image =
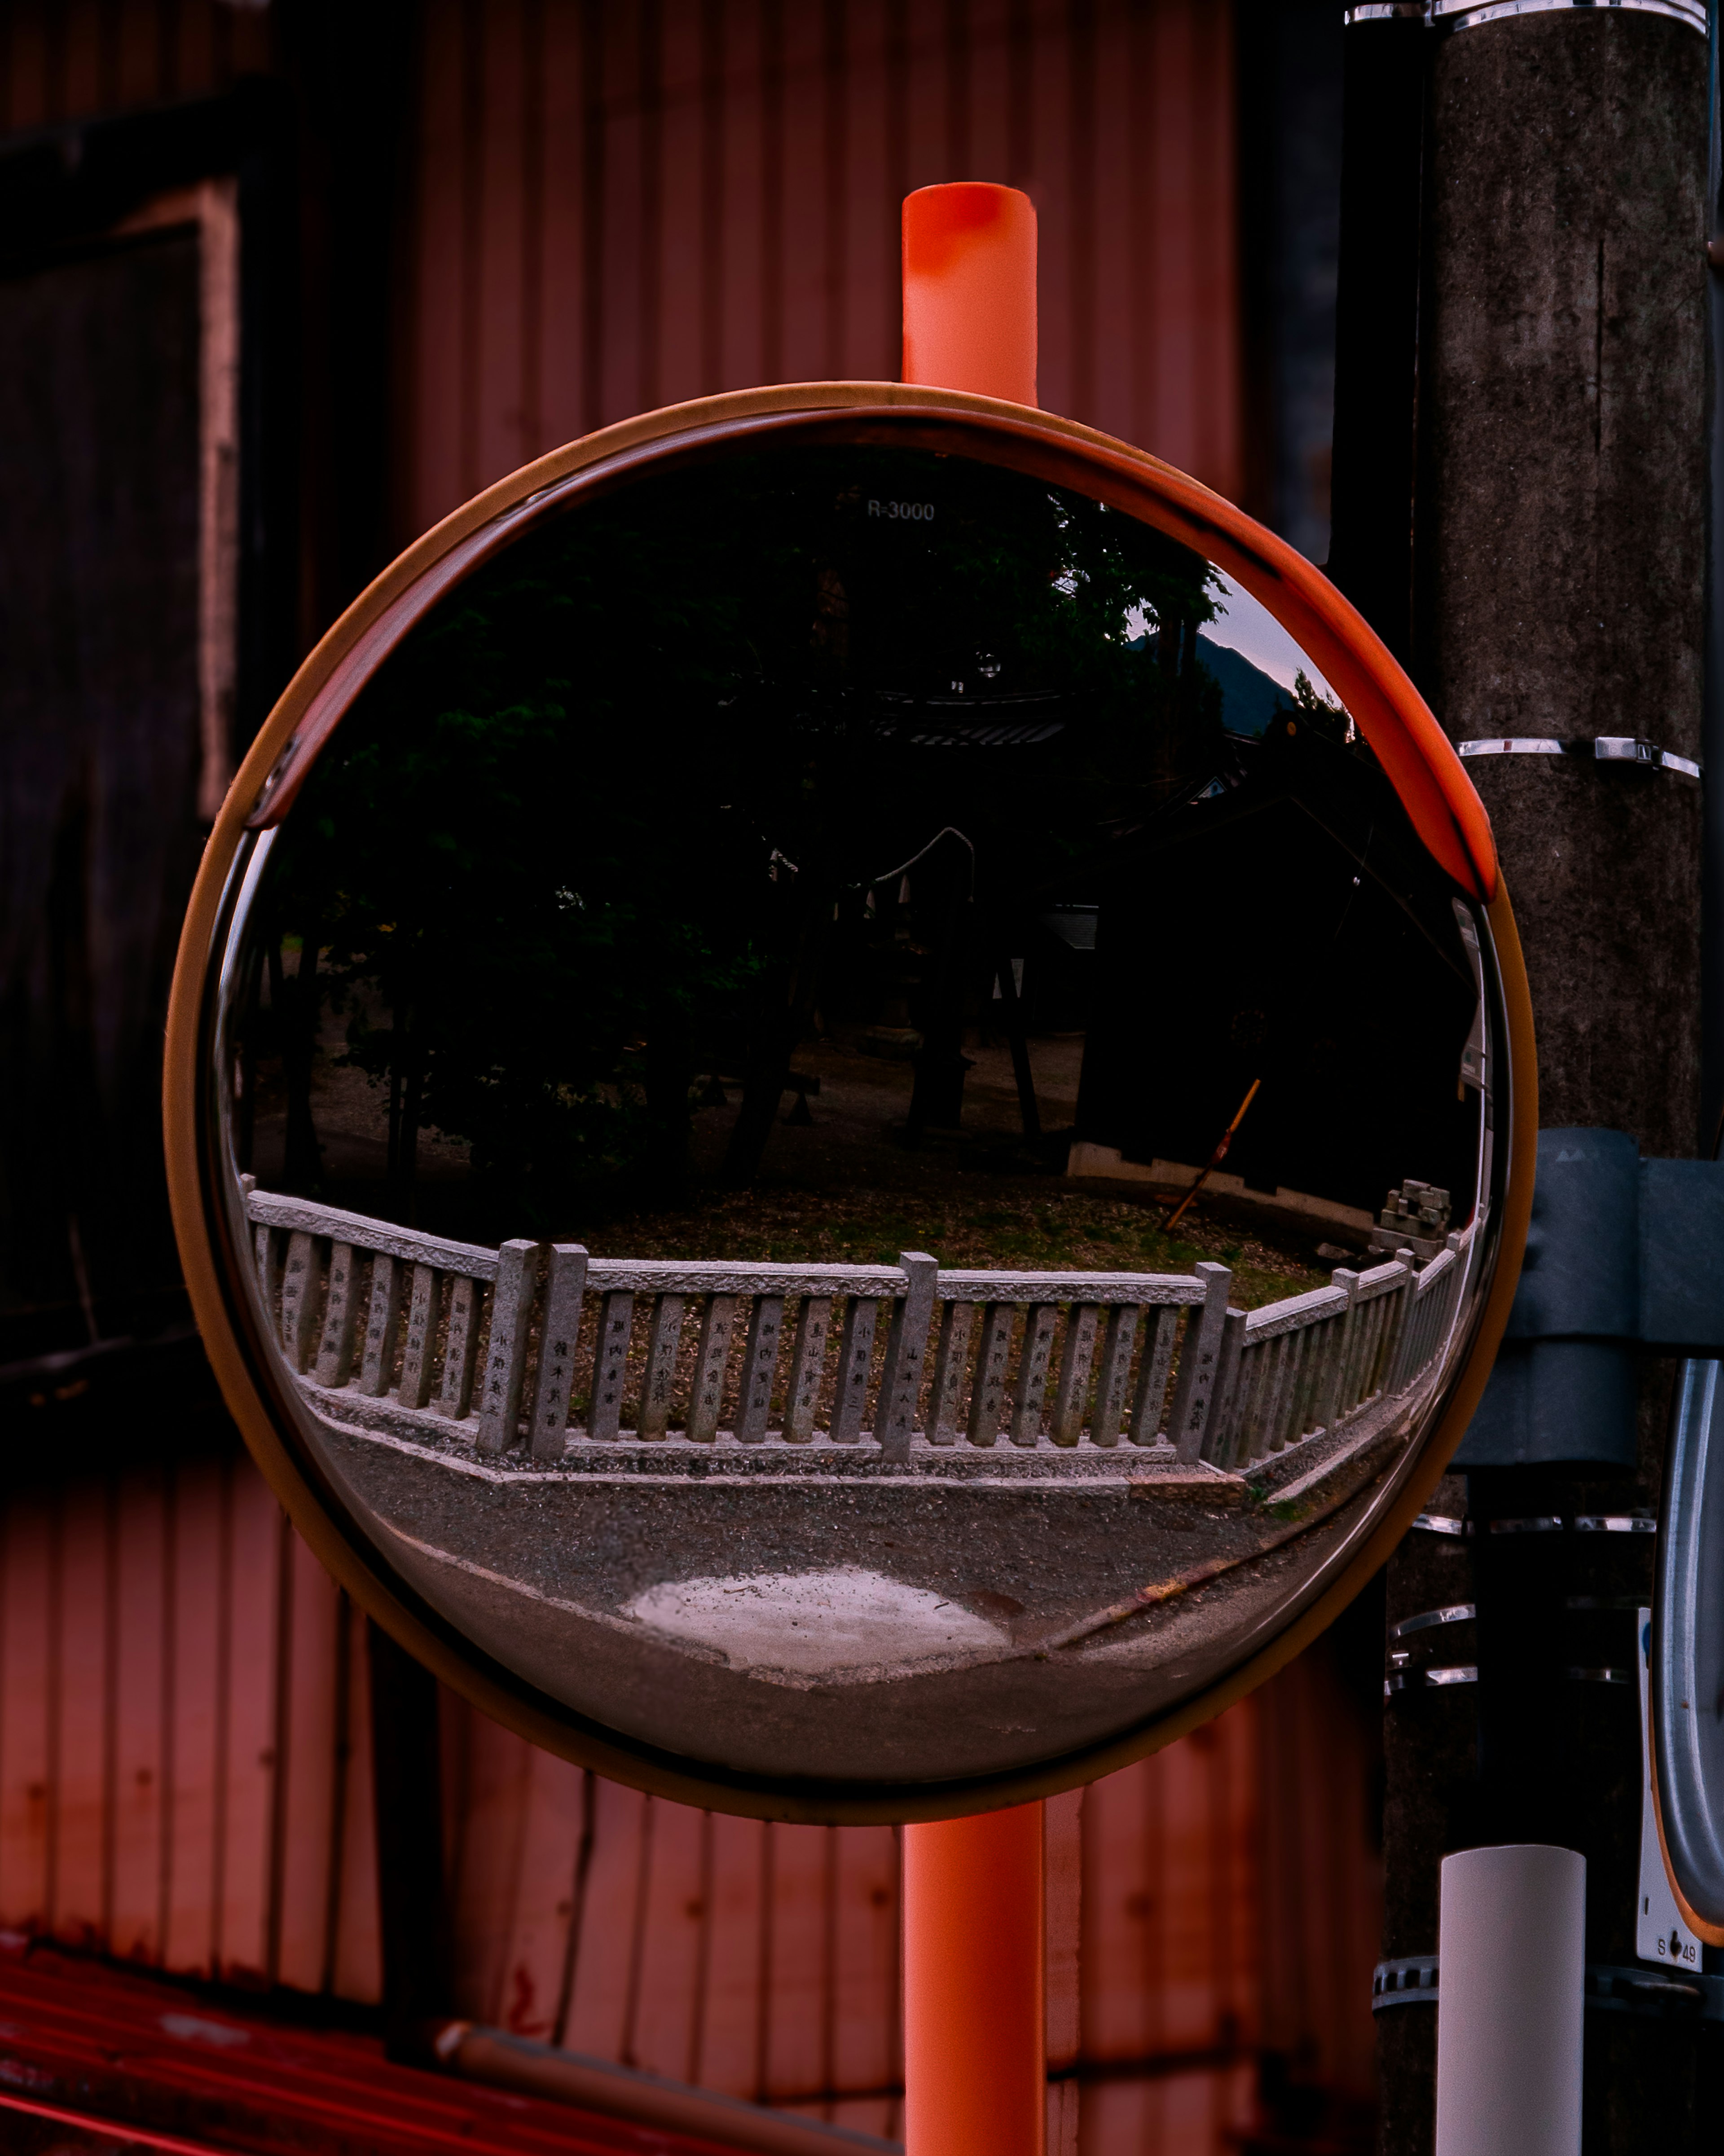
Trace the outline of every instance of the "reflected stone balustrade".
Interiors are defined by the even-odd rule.
[[[302,1394],[321,1414],[346,1427],[495,1456],[523,1449],[535,1465],[570,1468],[626,1451],[663,1471],[684,1462],[693,1473],[745,1447],[750,1471],[830,1471],[838,1447],[855,1464],[925,1473],[989,1450],[998,1463],[1029,1453],[1037,1475],[1175,1467],[1239,1479],[1279,1497],[1388,1431],[1439,1368],[1478,1252],[1475,1223],[1421,1265],[1409,1249],[1367,1270],[1337,1270],[1331,1284],[1249,1312],[1229,1306],[1230,1270],[1206,1262],[1183,1274],[978,1271],[942,1268],[926,1254],[904,1253],[896,1266],[593,1258],[579,1245],[468,1245],[257,1188],[242,1178],[263,1309]]]

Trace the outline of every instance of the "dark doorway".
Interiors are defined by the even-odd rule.
[[[159,1098],[162,1035],[178,926],[200,847],[200,241],[198,227],[182,223],[22,269],[0,280],[0,1092],[6,1106],[0,1151],[0,1319],[8,1358],[66,1348],[128,1326],[177,1279],[162,1171]]]

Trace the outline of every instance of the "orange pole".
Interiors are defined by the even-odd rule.
[[[904,1984],[906,2156],[1045,2156],[1045,2046],[1043,1805],[1037,1803],[982,1816],[906,1827],[904,1837]],[[921,188],[903,203],[904,379],[907,382],[1036,403],[1036,213],[1026,195],[1000,185],[967,182]]]
[[[907,2156],[1044,2156],[1045,2143],[1045,2046],[1043,1805],[1039,1802],[980,1816],[906,1827],[904,1842],[905,2141]]]
[[[962,390],[1033,405],[1037,402],[1036,215],[1029,198],[1018,190],[990,183],[962,182],[924,187],[903,202],[903,373],[906,382]]]

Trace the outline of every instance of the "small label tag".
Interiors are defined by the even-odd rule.
[[[1640,1737],[1643,1765],[1641,1846],[1636,1928],[1636,1954],[1644,1961],[1676,1964],[1697,1970],[1701,1966],[1701,1942],[1682,1921],[1667,1878],[1659,1841],[1652,1789],[1653,1767],[1650,1743],[1650,1608],[1641,1608],[1637,1614],[1639,1649]]]

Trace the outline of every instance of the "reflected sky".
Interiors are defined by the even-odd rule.
[[[1206,640],[1238,653],[1281,687],[1291,691],[1301,670],[1321,695],[1334,700],[1336,692],[1295,639],[1271,613],[1243,588],[1219,579],[1212,591],[1216,615],[1202,632]],[[1127,616],[1131,634],[1142,636],[1151,625],[1141,608]]]

